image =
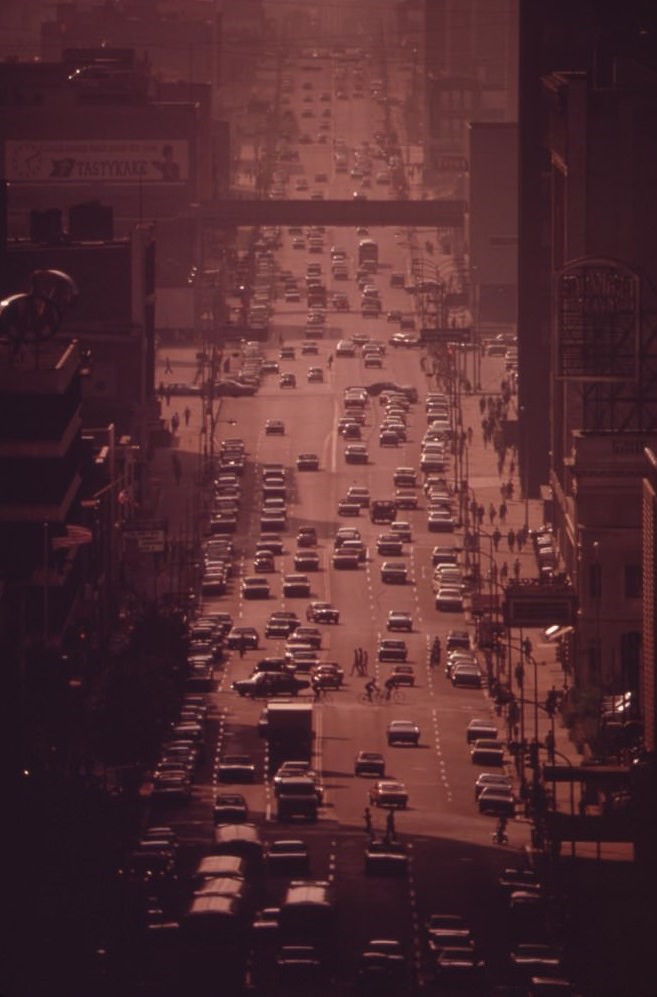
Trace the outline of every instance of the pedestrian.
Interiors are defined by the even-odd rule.
[[[520,578],[521,570],[521,563],[519,558],[516,558],[514,562],[514,576],[517,582]]]
[[[332,367],[333,361],[333,355],[331,354],[330,353],[327,359],[327,365],[329,369],[329,371]]]
[[[157,392],[161,402],[164,398],[166,393],[166,389],[163,381],[160,381]]]
[[[493,524],[496,516],[496,509],[492,501],[489,504],[488,514],[491,526]]]
[[[555,736],[551,728],[546,734],[545,741],[545,745],[547,750],[549,763],[553,764],[555,759]]]
[[[165,398],[167,406],[171,405],[170,404],[171,398],[171,389],[168,385],[165,388]]]
[[[386,821],[386,840],[390,842],[395,840],[395,834],[394,811],[390,808]]]
[[[372,825],[372,821],[371,812],[369,806],[365,806],[364,815],[365,826],[366,832],[371,839],[372,833],[373,830]]]
[[[469,426],[467,430],[467,441],[469,445],[471,445],[473,440],[473,430],[471,426]]]
[[[168,374],[174,373],[173,372],[173,370],[170,359],[168,356],[165,359],[165,365],[164,372]]]
[[[190,421],[191,415],[191,409],[187,406],[186,406],[183,413],[186,428],[188,426]]]
[[[522,550],[524,543],[524,531],[522,527],[516,531],[516,543],[518,551]]]
[[[500,503],[498,513],[500,522],[505,523],[508,510],[508,508],[504,500]]]
[[[479,410],[481,415],[483,415],[486,407],[486,401],[484,396],[482,395],[479,399]]]
[[[492,539],[495,551],[498,552],[499,545],[501,538],[501,534],[500,529],[496,527],[492,535]]]
[[[360,674],[360,670],[359,665],[360,665],[359,652],[358,648],[354,650],[353,661],[350,675]]]
[[[508,577],[509,571],[508,563],[505,559],[500,569],[500,577],[501,581],[505,581]]]
[[[241,660],[243,658],[246,652],[246,639],[243,633],[240,637],[238,645],[238,651]]]
[[[484,504],[480,504],[477,509],[477,517],[480,527],[483,523],[485,513],[485,509],[483,505]]]
[[[175,412],[171,419],[171,427],[174,434],[177,433],[180,423],[180,418],[177,412]]]
[[[368,651],[365,649],[360,649],[360,657],[361,673],[364,677],[368,675],[368,659],[369,661]]]

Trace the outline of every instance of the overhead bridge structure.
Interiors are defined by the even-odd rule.
[[[219,228],[230,228],[264,226],[334,226],[359,227],[390,226],[397,227],[463,229],[467,208],[466,202],[461,200],[311,200],[236,199],[219,201],[204,205],[202,211],[205,222]]]

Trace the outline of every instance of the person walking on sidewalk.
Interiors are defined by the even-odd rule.
[[[186,428],[188,425],[189,427],[189,424],[191,416],[191,409],[187,406],[186,406],[183,413]]]
[[[500,541],[502,536],[500,530],[496,527],[492,535],[492,539],[495,551],[498,551]]]
[[[516,558],[514,562],[514,576],[517,582],[520,578],[521,570],[521,563],[519,558]]]
[[[165,359],[165,365],[164,372],[167,374],[173,374],[173,370],[170,359],[168,356]]]
[[[368,676],[368,662],[369,658],[367,649],[360,649],[360,674],[364,676]]]
[[[175,412],[171,419],[171,424],[172,431],[175,435],[179,428],[180,422],[180,418],[177,412]]]
[[[513,552],[515,546],[515,542],[516,538],[515,532],[513,529],[509,529],[507,537],[508,546],[510,551]]]

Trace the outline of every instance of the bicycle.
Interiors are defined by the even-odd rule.
[[[386,703],[391,703],[397,705],[404,705],[406,702],[406,695],[398,686],[391,691],[389,697],[386,691],[383,694],[383,698]]]
[[[366,692],[359,693],[358,701],[362,703],[381,705],[385,699],[385,693],[381,690],[373,690],[371,696]]]
[[[331,692],[328,688],[321,687],[319,693],[320,694],[315,696],[315,702],[321,702],[327,704],[331,703],[333,701],[333,697]]]

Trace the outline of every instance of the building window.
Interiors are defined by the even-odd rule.
[[[642,598],[642,569],[641,565],[626,565],[624,571],[624,593],[626,598],[631,599]]]

